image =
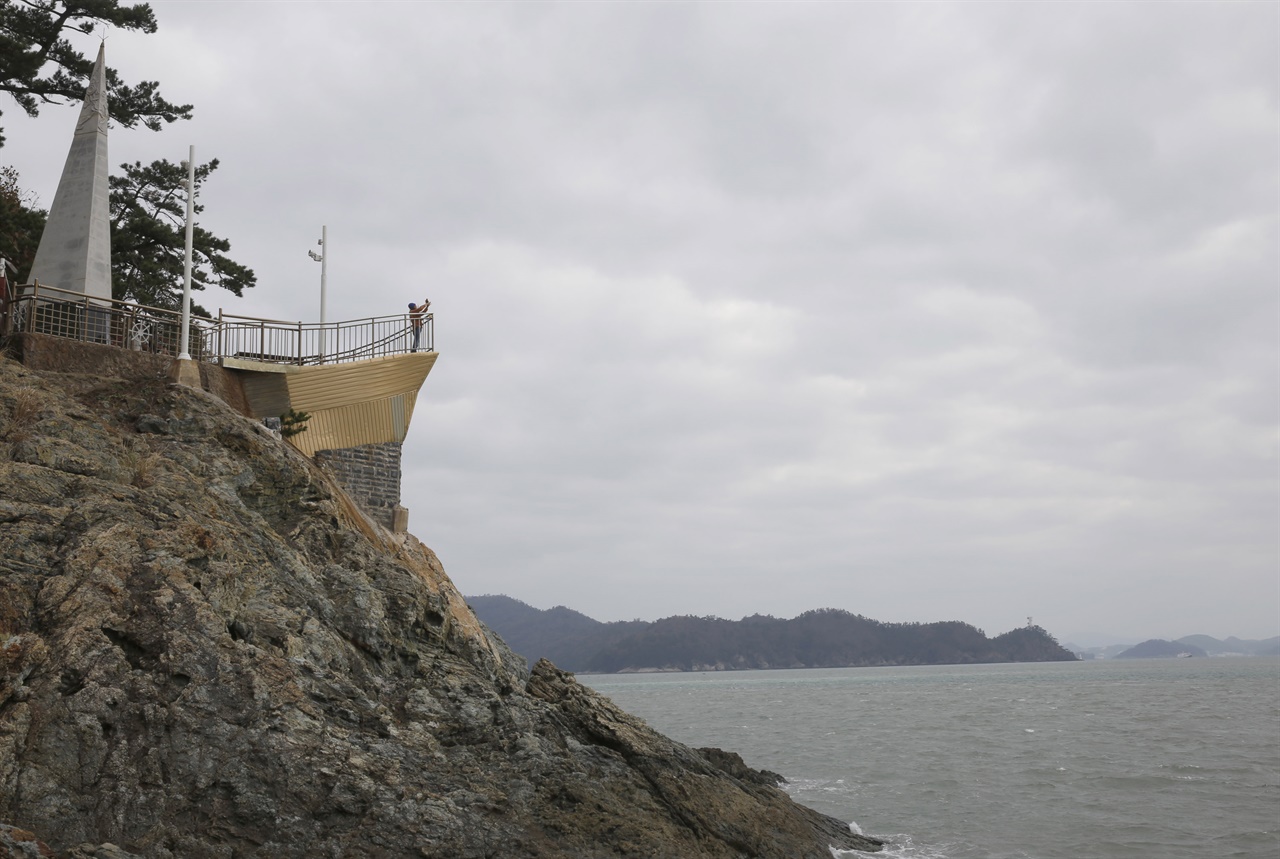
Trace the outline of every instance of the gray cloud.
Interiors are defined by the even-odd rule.
[[[1278,188],[1280,13],[1268,4],[307,4],[156,3],[158,35],[111,37],[108,58],[130,78],[160,78],[169,97],[195,102],[196,120],[158,135],[117,130],[112,159],[184,158],[187,141],[224,164],[206,191],[207,221],[261,277],[258,295],[203,303],[282,319],[316,316],[318,271],[304,252],[330,226],[330,318],[394,312],[426,293],[433,300],[441,359],[424,389],[406,451],[405,494],[413,531],[437,549],[464,592],[505,592],[542,607],[564,603],[602,619],[712,613],[732,617],[836,606],[888,620],[967,619],[995,633],[1034,618],[1065,639],[1280,633],[1277,450],[1280,392]],[[49,109],[34,123],[5,112],[9,143],[0,154],[50,200],[74,111]]]

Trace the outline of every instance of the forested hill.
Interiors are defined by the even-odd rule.
[[[609,673],[630,671],[759,669],[1051,661],[1070,661],[1076,658],[1040,626],[1022,627],[991,638],[970,624],[957,621],[900,624],[884,623],[837,609],[817,609],[788,620],[759,614],[736,621],[712,617],[676,616],[652,622],[639,621],[603,623],[561,606],[543,611],[504,595],[466,597],[477,616],[494,630],[517,652],[532,661],[545,656],[565,670]]]
[[[517,653],[525,657],[531,664],[544,657],[566,670],[586,670],[583,666],[585,657],[650,626],[648,622],[640,621],[603,623],[564,606],[541,610],[502,594],[464,597],[479,618],[492,629]]]

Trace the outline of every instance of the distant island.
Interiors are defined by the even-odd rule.
[[[735,621],[715,617],[675,616],[651,622],[637,620],[605,623],[563,606],[542,610],[502,594],[465,597],[475,614],[530,664],[545,657],[564,670],[591,673],[691,671],[1061,661],[1078,659],[1040,626],[1026,626],[990,638],[974,626],[958,621],[927,623],[885,623],[834,608],[813,609],[789,620],[758,614]]]
[[[1232,636],[1222,640],[1202,634],[1184,636],[1173,640],[1150,639],[1139,644],[1116,644],[1103,647],[1083,647],[1067,642],[1062,645],[1084,659],[1141,658],[1160,658],[1177,657],[1183,654],[1200,657],[1251,657],[1280,656],[1280,636],[1261,640],[1245,640]]]
[[[1132,647],[1118,654],[1115,658],[1120,659],[1151,658],[1204,657],[1208,655],[1204,650],[1194,645],[1178,642],[1159,639],[1150,639]]]
[[[1233,636],[1220,640],[1207,635],[1189,635],[1176,639],[1175,643],[1196,648],[1211,656],[1280,656],[1280,635],[1263,640],[1243,640]]]

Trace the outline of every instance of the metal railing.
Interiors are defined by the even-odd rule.
[[[281,321],[220,314],[205,346],[209,353],[218,358],[237,358],[275,363],[307,365],[338,363],[419,351],[428,352],[434,349],[434,316],[428,313],[421,318],[421,331],[415,350],[413,324],[409,314],[403,314],[323,324]]]
[[[14,288],[14,294],[6,297],[0,322],[0,334],[35,333],[159,354],[178,355],[181,330],[181,313],[108,299],[94,298],[78,292],[37,284]],[[203,348],[212,320],[194,317],[189,320],[191,357],[200,360],[211,360]]]
[[[279,321],[219,313],[218,319],[190,317],[189,352],[193,359],[212,362],[226,358],[299,365],[331,364],[434,349],[434,321],[432,313],[418,319],[419,332],[415,340],[415,323],[410,313],[325,324]],[[154,353],[178,355],[182,316],[180,312],[112,300],[100,299],[36,283],[13,289],[0,306],[0,335],[36,333]]]

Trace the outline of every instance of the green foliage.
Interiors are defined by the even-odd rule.
[[[7,259],[18,269],[19,282],[24,282],[33,261],[46,218],[46,212],[35,207],[35,195],[21,188],[19,174],[13,167],[0,167],[0,257]]]
[[[180,310],[185,250],[186,168],[163,159],[144,166],[139,162],[121,165],[123,175],[110,177],[110,201],[113,297],[155,307]],[[48,213],[34,206],[34,195],[21,189],[18,174],[12,167],[0,168],[0,254],[15,264],[20,282],[26,283]],[[231,243],[196,224],[193,230],[192,291],[214,284],[238,296],[257,283],[254,271],[226,256]],[[202,185],[218,165],[217,159],[196,167],[194,213],[204,212],[197,199]],[[192,312],[199,316],[210,316],[205,309],[193,303]]]
[[[290,438],[299,434],[307,430],[306,422],[312,417],[307,413],[298,411],[291,408],[288,412],[280,416],[281,430],[280,428],[281,435],[285,438]]]
[[[110,198],[113,296],[118,300],[132,300],[147,306],[179,309],[182,295],[185,247],[186,189],[187,170],[183,165],[160,159],[145,166],[140,162],[122,165],[123,175],[110,177]],[[231,244],[196,224],[193,230],[192,290],[201,290],[212,283],[241,297],[244,289],[256,285],[255,272],[225,256]],[[203,184],[219,164],[216,159],[196,167],[194,192],[197,199]],[[208,316],[207,310],[193,306],[193,314]],[[205,209],[197,201],[194,210],[197,215]]]
[[[0,0],[0,91],[8,92],[29,116],[36,117],[42,105],[77,102],[83,98],[94,61],[78,51],[65,37],[67,33],[92,34],[101,24],[150,34],[157,30],[154,14],[149,4],[120,5],[119,0]],[[115,69],[106,69],[111,118],[127,128],[140,124],[157,131],[163,123],[191,117],[192,105],[173,105],[158,94],[158,82],[143,81],[131,86],[123,83]]]
[[[8,92],[29,116],[36,117],[42,105],[74,102],[83,98],[94,61],[77,51],[66,37],[70,33],[91,34],[102,25],[153,34],[157,28],[154,13],[148,3],[121,4],[121,0],[0,0],[0,91]],[[155,307],[179,309],[182,295],[185,239],[186,169],[164,160],[145,166],[140,162],[122,165],[123,175],[110,178],[110,201],[113,297]],[[47,214],[19,189],[16,171],[0,171],[0,253],[17,265],[20,280],[26,282]],[[165,122],[191,118],[191,105],[172,105],[159,95],[157,82],[144,81],[129,87],[110,67],[106,71],[111,120],[128,128],[140,124],[157,131]],[[253,271],[226,256],[231,244],[197,225],[193,231],[192,289],[215,284],[238,296],[257,282]],[[215,160],[197,167],[194,194],[219,163]],[[193,313],[207,316],[205,309],[193,305]]]

